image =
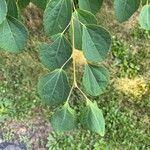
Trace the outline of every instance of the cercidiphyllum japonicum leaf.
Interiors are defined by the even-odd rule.
[[[76,128],[77,124],[77,120],[76,113],[69,105],[67,102],[61,109],[59,109],[55,112],[54,113],[52,116],[51,121],[52,126],[55,132],[60,132],[58,133],[71,130],[75,128]]]
[[[30,2],[30,0],[18,0],[17,3],[20,9],[21,8],[22,9],[26,7]]]
[[[45,9],[47,4],[48,0],[32,0],[30,1],[38,7],[42,9]]]
[[[1,25],[0,23],[0,48],[4,49],[9,52],[16,53],[21,53],[24,49],[24,48],[26,45],[28,36],[28,32],[27,30],[22,23],[21,23],[16,19],[12,17],[7,17]]]
[[[115,15],[117,19],[119,22],[123,22],[129,19],[139,7],[140,3],[140,0],[115,0],[114,3]]]
[[[71,19],[72,13],[72,1],[70,0],[50,0],[49,3],[48,3],[44,13],[44,20],[43,18],[44,25],[44,29],[47,35],[50,36],[57,34],[63,31],[68,25]]]
[[[139,22],[142,28],[148,30],[150,30],[150,5],[145,5],[142,9],[140,15]]]
[[[85,10],[89,11],[95,14],[96,13],[98,12],[102,5],[103,1],[104,0],[79,0],[79,8]]]
[[[105,121],[103,115],[102,110],[98,108],[97,104],[95,101],[94,103],[90,101],[89,100],[85,108],[84,107],[82,112],[81,113],[81,117],[80,115],[82,127],[89,130],[97,133],[101,135],[102,136],[104,136],[105,132]]]
[[[8,10],[7,15],[11,16],[15,18],[18,18],[18,11],[17,4],[16,0],[6,0]]]
[[[5,0],[0,0],[0,24],[5,20],[7,13],[7,5]]]
[[[101,66],[96,66],[88,64],[86,64],[85,67],[83,77],[83,84],[85,89],[87,93],[93,96],[97,96],[103,93],[105,90],[109,81],[109,73],[107,69]]]
[[[74,34],[75,48],[79,50],[82,50],[82,24],[80,23],[87,24],[97,24],[97,21],[95,17],[92,13],[89,12],[84,10],[78,10],[80,9],[76,10],[75,11],[73,14],[74,19],[73,20]],[[72,36],[72,31],[70,33]]]
[[[46,44],[42,44],[40,47],[39,56],[42,63],[43,64],[49,69],[53,69],[60,68],[71,56],[72,52],[72,48],[70,44],[67,40],[64,35],[60,34],[59,35],[54,41],[51,45]]]
[[[83,31],[82,42],[82,46],[83,52],[85,56],[86,59],[90,62],[97,62],[101,61],[105,59],[110,49],[111,45],[111,37],[108,31],[101,27],[96,25],[87,25],[83,26]]]
[[[68,81],[66,73],[61,69],[57,69],[49,74],[43,76],[39,79],[38,86],[38,92],[40,96],[44,103],[48,104],[52,106],[52,105],[56,105],[61,104],[66,101],[70,91],[70,87]]]

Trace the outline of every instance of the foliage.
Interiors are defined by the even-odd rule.
[[[104,112],[106,115],[105,120],[106,118],[106,133],[105,137],[101,137],[96,134],[93,134],[89,132],[81,130],[80,128],[80,131],[75,130],[75,131],[63,134],[59,134],[53,133],[49,134],[47,146],[50,149],[54,149],[58,150],[69,149],[77,150],[87,149],[100,150],[100,149],[104,150],[115,149],[126,149],[124,150],[137,149],[148,150],[149,140],[148,133],[149,135],[148,126],[143,126],[145,125],[143,124],[148,125],[148,118],[145,116],[149,115],[145,112],[141,113],[141,109],[144,109],[138,105],[131,103],[125,103],[127,102],[127,98],[123,95],[118,93],[111,87],[108,92],[109,92],[109,95],[104,95],[106,96],[102,97],[101,98],[100,106],[106,106],[104,110]],[[146,99],[145,97],[141,103],[143,107],[147,107],[147,105],[146,101],[150,101],[149,100],[148,96]],[[111,99],[109,98],[111,95]]]
[[[140,3],[140,0],[115,0],[114,3],[114,5],[116,17],[119,22],[123,22],[129,19],[139,7]]]
[[[56,111],[53,115],[51,120],[53,128],[55,128],[57,132],[67,131],[75,128],[76,127],[77,119],[75,116],[77,115],[75,114],[76,112],[70,107],[68,103],[66,103],[63,107],[62,109]]]
[[[106,90],[104,94],[99,97],[94,98],[98,104],[103,110],[106,122],[105,136],[103,138],[98,135],[91,132],[88,132],[80,127],[76,130],[63,134],[49,133],[48,143],[46,148],[47,136],[43,137],[46,132],[42,132],[39,137],[27,134],[28,135],[22,135],[21,140],[18,136],[18,128],[12,127],[15,124],[21,124],[29,129],[26,133],[33,133],[33,131],[42,129],[40,126],[44,120],[46,124],[43,130],[47,129],[49,117],[53,110],[47,107],[42,106],[39,98],[36,94],[36,82],[39,75],[47,71],[39,62],[36,56],[38,38],[36,34],[33,34],[30,38],[31,43],[28,48],[27,52],[17,55],[13,55],[5,52],[1,52],[0,59],[0,72],[1,76],[0,89],[0,95],[5,101],[7,97],[12,102],[12,107],[7,109],[8,114],[12,122],[6,120],[4,125],[0,124],[0,132],[3,140],[8,139],[11,141],[19,141],[28,138],[24,143],[29,144],[33,141],[31,149],[45,148],[60,150],[63,149],[92,149],[96,150],[103,149],[126,149],[124,150],[138,149],[147,150],[149,145],[149,103],[149,97],[148,93],[139,99],[131,97],[131,95],[124,95],[121,90],[116,90],[112,83]],[[112,52],[115,48],[116,53],[114,58],[122,60],[127,58],[131,55],[135,61],[134,65],[140,67],[141,69],[137,71],[129,67],[129,78],[143,76],[145,79],[146,67],[150,63],[146,61],[146,57],[149,61],[148,51],[150,46],[145,44],[149,42],[149,36],[148,32],[143,30],[137,25],[135,29],[131,29],[129,34],[127,34],[122,38],[113,38],[113,45]],[[108,67],[111,72],[111,81],[124,77],[126,68],[124,65],[124,61],[120,61],[117,65],[113,58],[108,60],[112,62]],[[80,107],[84,101],[80,101],[81,98],[78,92],[74,90],[70,102],[72,102]],[[137,46],[138,52],[136,56],[128,52],[134,50],[134,46]],[[33,139],[30,139],[30,136],[35,137],[40,146],[37,148]],[[118,28],[113,28],[113,32],[120,33],[118,30],[119,26],[115,24]],[[16,129],[12,136],[8,137],[11,132],[10,131]],[[78,75],[79,77],[83,74],[79,71]],[[133,61],[127,59],[129,64]],[[118,66],[121,66],[120,70],[118,72]],[[44,145],[42,144],[40,140],[44,141]],[[128,48],[132,43],[133,47]],[[37,122],[40,116],[39,125]],[[3,129],[7,127],[7,131]],[[148,85],[150,82],[146,81]],[[120,55],[121,51],[123,55]],[[144,62],[144,68],[142,65]],[[148,66],[147,70],[149,70]]]
[[[85,67],[83,78],[83,84],[87,93],[92,96],[97,96],[103,93],[106,87],[109,78],[108,72],[102,65],[102,63],[106,58],[111,46],[111,36],[106,29],[96,24],[95,15],[102,5],[103,0],[85,1],[80,0],[76,3],[72,0],[57,0],[43,1],[31,0],[34,4],[43,9],[45,9],[43,22],[45,34],[52,40],[52,44],[43,44],[40,46],[39,55],[41,62],[49,69],[53,71],[47,75],[42,76],[39,80],[38,85],[38,92],[43,102],[50,105],[59,105],[65,103],[62,109],[52,115],[52,123],[55,131],[66,131],[67,129],[71,129],[75,127],[76,118],[76,114],[73,109],[69,105],[69,100],[74,88],[78,89],[84,97],[86,101],[86,105],[83,109],[81,123],[84,128],[98,133],[102,136],[104,136],[105,124],[102,112],[97,106],[96,102],[91,102],[82,90],[78,87],[76,76],[76,63],[72,53],[77,49],[82,50],[87,61]],[[28,32],[24,25],[19,20],[19,13],[18,9],[21,9],[27,6],[30,1],[20,2],[22,0],[11,0],[13,1],[6,0],[2,0],[2,6],[0,6],[0,48],[4,49],[10,52],[18,53],[22,52],[27,42]],[[129,19],[140,6],[140,0],[115,0],[114,3],[115,14],[118,21],[123,22]],[[150,29],[149,8],[149,4],[147,0],[147,4],[143,8],[140,15],[140,23],[142,28],[146,29]],[[67,65],[73,58],[73,82],[71,88],[68,82],[68,77],[64,70]],[[68,38],[67,34],[69,31],[70,37]],[[101,66],[97,65],[100,61]],[[66,124],[66,122],[70,122],[70,124]],[[147,16],[145,20],[145,15]]]

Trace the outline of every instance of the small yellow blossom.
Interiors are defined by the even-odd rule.
[[[74,58],[77,65],[82,67],[84,65],[87,63],[82,51],[76,50],[74,50],[73,53],[73,60]]]
[[[115,82],[115,87],[118,91],[119,90],[125,94],[128,95],[130,94],[137,98],[140,98],[148,92],[148,87],[146,82],[141,76],[140,78],[136,78],[132,79],[125,78],[117,79],[116,84]]]

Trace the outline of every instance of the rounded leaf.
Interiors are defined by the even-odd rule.
[[[40,96],[44,103],[51,105],[57,105],[62,103],[66,101],[70,91],[70,88],[66,74],[63,70],[59,69],[61,70],[56,70],[52,72],[49,74],[45,75],[39,79],[38,86],[38,92]]]
[[[0,25],[0,48],[4,49],[10,52],[17,53],[18,53],[22,52],[27,42],[28,34],[27,30],[22,23],[15,19],[16,18],[9,17],[1,24]]]
[[[40,47],[39,56],[41,61],[47,68],[52,69],[60,68],[70,57],[72,53],[72,48],[70,44],[64,36],[65,35],[59,35],[61,36],[57,37],[51,45],[45,44],[41,45]]]
[[[7,13],[7,5],[5,0],[0,0],[0,24],[5,20]]]
[[[85,64],[85,68],[83,76],[83,84],[85,89],[87,93],[93,96],[97,96],[103,93],[105,90],[107,86],[109,79],[109,73],[104,67],[100,66],[96,66],[87,64],[86,66]]]
[[[48,3],[44,13],[44,21],[43,19],[44,24],[44,28],[47,35],[50,36],[57,34],[61,32],[66,28],[69,23],[71,19],[72,11],[72,1],[70,0],[50,0],[49,3]]]
[[[83,27],[82,45],[82,48],[86,59],[90,62],[97,62],[101,61],[105,59],[110,49],[111,45],[111,37],[108,31],[101,27],[96,25],[86,25],[84,26]]]
[[[83,110],[81,113],[81,121],[82,127],[89,130],[97,133],[101,135],[102,136],[104,136],[105,132],[105,122],[102,111],[103,110],[99,109],[96,102],[92,103],[91,101],[88,101],[87,105]]]
[[[76,116],[76,112],[70,107],[68,103],[66,104],[61,108],[63,109],[60,109],[53,113],[55,114],[52,115],[51,122],[52,126],[55,132],[61,132],[68,131],[72,129],[76,128],[77,123]]]
[[[142,9],[140,15],[139,22],[142,28],[148,30],[150,30],[150,5],[145,5]]]
[[[123,22],[129,19],[139,7],[140,3],[140,0],[115,0],[114,3],[115,15],[117,19],[119,22]]]

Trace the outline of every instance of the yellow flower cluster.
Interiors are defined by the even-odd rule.
[[[82,67],[84,65],[87,63],[82,51],[78,50],[74,50],[73,53],[73,57],[75,60],[77,65]]]
[[[128,94],[132,95],[137,98],[140,98],[147,93],[149,89],[148,88],[146,81],[141,77],[137,78],[131,79],[126,78],[118,79],[117,80],[115,84],[115,88],[118,90],[119,90],[125,94],[128,95],[130,95]]]

